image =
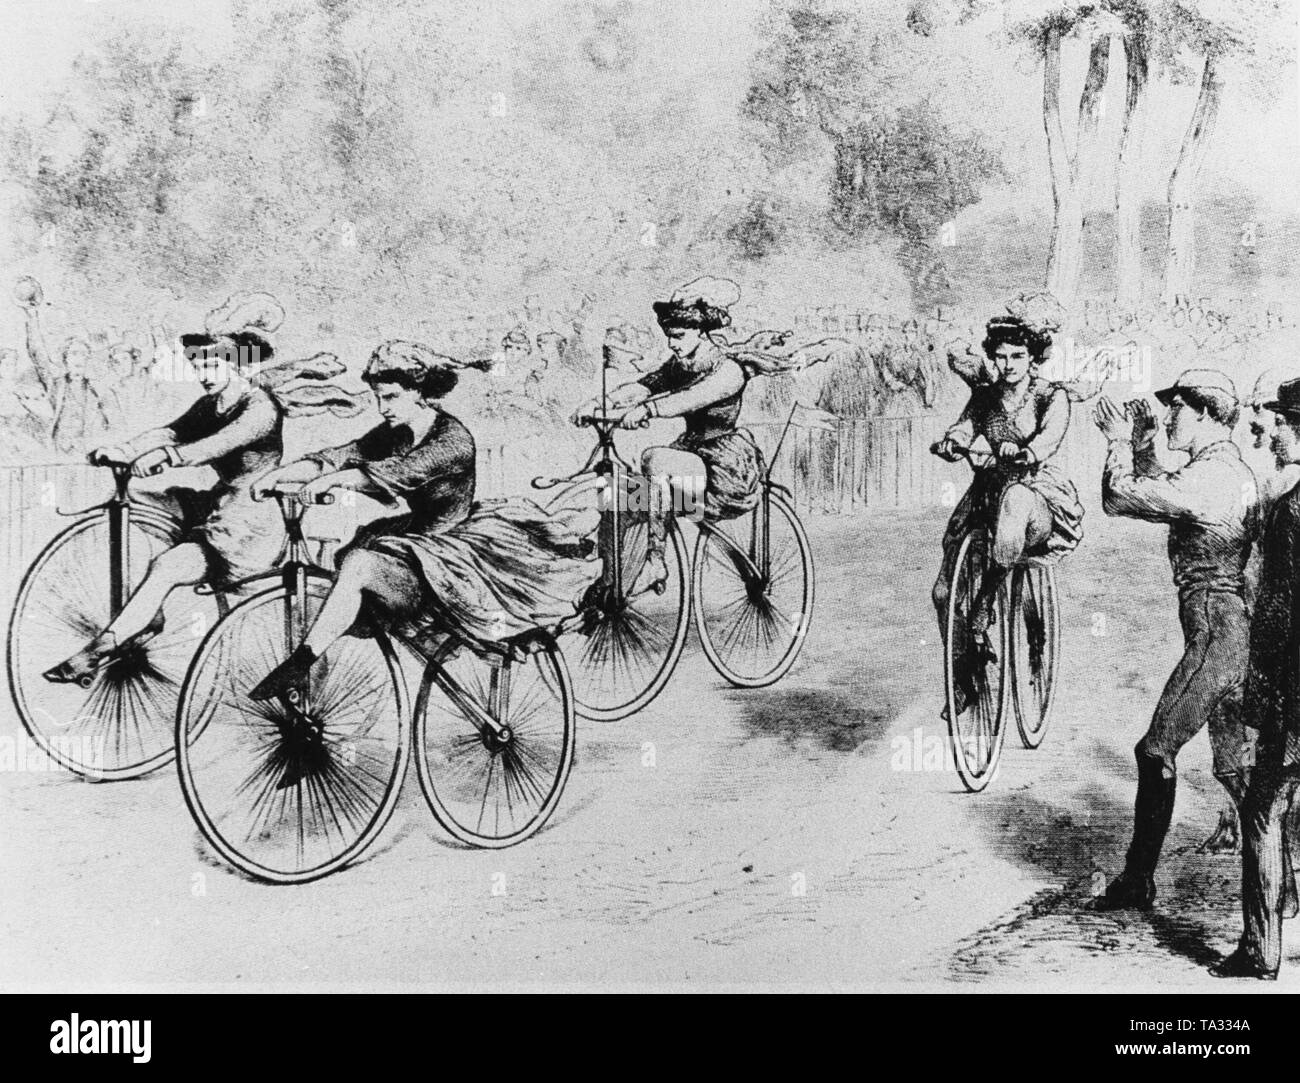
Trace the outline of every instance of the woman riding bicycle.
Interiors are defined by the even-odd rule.
[[[994,652],[986,633],[993,620],[993,602],[1007,570],[1029,557],[1054,559],[1074,549],[1082,538],[1082,510],[1074,485],[1051,459],[1063,441],[1070,421],[1070,397],[1063,387],[1041,378],[1038,372],[1051,347],[1051,335],[1015,315],[990,319],[982,346],[989,365],[985,380],[972,373],[970,398],[958,421],[947,431],[936,451],[953,462],[981,436],[992,450],[992,463],[980,469],[950,518],[943,539],[944,559],[932,593],[942,636],[946,633],[946,616],[954,559],[963,537],[974,527],[987,528],[991,539],[989,571],[983,578],[971,618],[972,646],[962,661],[957,687],[968,703],[974,698],[973,679],[982,662],[994,661]]]
[[[649,479],[648,536],[646,564],[633,587],[633,593],[656,587],[666,580],[665,548],[668,518],[674,507],[693,512],[701,503],[704,516],[715,519],[734,518],[754,508],[761,498],[763,458],[751,435],[736,425],[749,372],[711,336],[732,323],[727,309],[739,300],[739,288],[727,280],[700,278],[676,291],[670,300],[653,303],[657,320],[668,340],[670,355],[661,366],[609,393],[608,407],[625,410],[619,424],[628,429],[642,426],[651,418],[684,418],[686,430],[670,445],[647,448],[641,458],[642,473]],[[575,423],[598,412],[603,405],[595,399],[576,410]]]
[[[274,562],[283,540],[282,524],[275,508],[253,502],[249,487],[251,480],[281,462],[283,411],[277,400],[243,374],[271,359],[274,350],[264,334],[278,326],[283,314],[269,297],[254,294],[252,307],[225,308],[230,329],[212,330],[218,324],[210,318],[208,331],[181,336],[181,346],[205,393],[183,414],[167,426],[146,431],[123,445],[94,449],[88,459],[95,464],[128,463],[135,478],[149,476],[168,466],[210,466],[218,476],[215,486],[207,491],[180,487],[136,494],[138,501],[162,508],[180,522],[173,545],[155,558],[144,579],[118,615],[74,655],[43,673],[47,680],[57,683],[77,682],[95,673],[128,645],[155,637],[163,630],[163,606],[172,589],[207,582],[219,588],[264,570]]]
[[[249,692],[250,699],[267,700],[290,693],[336,640],[346,634],[365,635],[368,620],[377,617],[399,637],[424,647],[451,634],[474,650],[499,650],[501,642],[535,633],[538,627],[573,613],[575,598],[591,577],[586,561],[592,547],[566,516],[552,516],[523,498],[476,503],[476,448],[469,430],[440,404],[457,383],[460,363],[413,342],[389,341],[373,351],[362,377],[373,393],[384,422],[356,440],[314,453],[261,476],[252,487],[259,500],[281,485],[302,483],[298,498],[306,504],[336,488],[351,489],[390,504],[405,501],[407,512],[365,524],[338,556],[338,576],[304,641]]]

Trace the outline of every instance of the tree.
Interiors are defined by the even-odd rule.
[[[1197,180],[1208,153],[1222,98],[1225,73],[1235,68],[1249,93],[1263,100],[1273,95],[1277,72],[1294,60],[1293,15],[1276,0],[1166,0],[1154,9],[1154,23],[1162,61],[1175,81],[1193,77],[1198,85],[1197,97],[1168,183],[1165,269],[1161,293],[1162,303],[1171,307],[1191,296],[1195,269],[1195,200]]]
[[[1143,189],[1140,165],[1140,138],[1145,118],[1145,104],[1150,73],[1151,17],[1144,0],[1112,0],[1111,9],[1123,21],[1124,31],[1121,37],[1125,59],[1125,91],[1122,123],[1116,158],[1114,204],[1116,271],[1116,301],[1128,309],[1136,306],[1142,297],[1142,281],[1140,225]]]
[[[1007,4],[1011,38],[1027,45],[1043,64],[1043,122],[1046,135],[1054,206],[1053,224],[1044,287],[1067,306],[1076,294],[1080,270],[1087,178],[1093,174],[1100,147],[1098,136],[1102,94],[1108,78],[1111,38],[1123,30],[1119,21],[1093,3],[1045,3]],[[1071,148],[1062,117],[1062,46],[1069,37],[1084,41],[1089,51],[1087,70],[1079,99],[1075,139]]]
[[[897,261],[908,273],[916,306],[925,308],[947,293],[948,278],[937,242],[942,229],[963,209],[979,201],[984,183],[1001,174],[1001,160],[980,131],[960,130],[947,121],[935,103],[945,84],[945,62],[925,41],[924,26],[902,4],[874,7],[870,17],[860,9],[836,7],[814,0],[799,0],[792,4],[775,4],[768,26],[767,42],[755,58],[753,78],[742,110],[746,118],[756,123],[770,162],[777,170],[795,163],[826,162],[822,209],[829,226],[843,239],[859,240],[883,235],[899,243]]]

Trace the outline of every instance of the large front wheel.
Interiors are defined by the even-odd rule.
[[[683,651],[689,622],[688,554],[676,523],[668,529],[664,554],[667,576],[657,588],[638,589],[638,581],[646,561],[649,535],[645,511],[612,508],[609,483],[600,478],[589,478],[562,491],[549,503],[548,511],[598,511],[600,525],[596,540],[600,556],[593,564],[593,575],[600,575],[583,598],[579,615],[565,623],[557,642],[570,666],[577,711],[584,718],[612,722],[629,716],[652,702],[666,685]],[[622,588],[615,590],[612,553],[618,548]],[[617,543],[613,524],[619,523]]]
[[[1007,623],[1001,589],[991,598],[981,593],[992,571],[987,534],[974,530],[961,541],[953,567],[947,607],[944,664],[948,723],[955,766],[963,785],[971,792],[981,792],[994,777],[1005,737],[1004,721],[1007,705]],[[991,621],[984,635],[975,635],[972,625]]]
[[[766,522],[762,502],[752,513],[732,521],[703,523],[697,538],[692,576],[692,595],[696,626],[704,652],[717,672],[734,686],[751,688],[769,686],[790,671],[803,646],[812,616],[815,582],[811,549],[805,531],[793,508],[777,493],[768,494]]]
[[[184,797],[203,836],[227,862],[253,877],[276,883],[299,883],[319,878],[358,858],[376,838],[393,812],[407,766],[409,741],[405,686],[393,647],[381,631],[368,638],[342,636],[314,666],[303,686],[282,701],[258,702],[248,698],[249,690],[300,643],[330,589],[328,576],[307,572],[291,591],[278,584],[242,602],[206,637],[187,675],[176,719],[177,760]]]
[[[576,737],[573,691],[563,656],[549,637],[541,636],[527,645],[500,654],[480,655],[465,647],[429,664],[417,699],[414,728],[417,771],[425,796],[439,824],[458,840],[474,847],[502,848],[519,843],[541,829],[556,808],[573,763]]]
[[[187,667],[204,634],[216,623],[224,602],[217,596],[197,594],[191,587],[173,590],[163,606],[163,631],[129,644],[83,684],[48,682],[42,673],[75,653],[106,628],[117,613],[109,572],[113,541],[109,512],[101,511],[74,522],[48,544],[23,577],[8,628],[7,665],[11,691],[18,715],[31,738],[50,758],[77,774],[100,780],[121,780],[140,776],[168,764],[174,755],[173,726],[179,690]],[[122,549],[122,585],[128,595],[139,586],[155,559],[175,543],[176,523],[132,507]]]

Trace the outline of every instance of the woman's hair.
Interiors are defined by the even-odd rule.
[[[362,380],[372,388],[379,384],[391,384],[418,392],[424,400],[440,399],[452,391],[458,383],[457,362],[420,344],[400,341],[390,341],[379,345],[372,354],[362,375]]]
[[[998,316],[988,321],[982,347],[987,357],[993,358],[997,348],[1002,345],[1020,346],[1026,348],[1030,354],[1033,363],[1039,364],[1043,362],[1052,345],[1052,340],[1049,332],[1037,330],[1017,316]]]
[[[675,328],[684,328],[697,330],[703,333],[713,332],[729,326],[731,322],[730,315],[725,309],[711,305],[700,298],[692,301],[674,300],[654,302],[652,306],[660,326],[666,332]]]

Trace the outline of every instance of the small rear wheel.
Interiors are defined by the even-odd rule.
[[[1016,569],[1011,594],[1011,655],[1012,691],[1018,727],[1022,743],[1028,749],[1037,749],[1045,738],[1055,699],[1059,659],[1060,623],[1054,571],[1052,567],[1027,566]]]
[[[458,841],[480,848],[503,848],[522,842],[542,828],[557,806],[574,761],[576,730],[573,691],[564,659],[551,637],[539,634],[534,640],[504,652],[481,655],[464,646],[427,666],[417,701],[414,728],[417,771],[424,794],[438,823]]]
[[[692,575],[692,595],[696,626],[704,652],[717,672],[736,687],[758,688],[773,684],[788,672],[801,652],[811,620],[815,585],[811,547],[796,512],[781,495],[770,492],[765,562],[763,558],[763,505],[737,520],[703,523],[697,538]]]

